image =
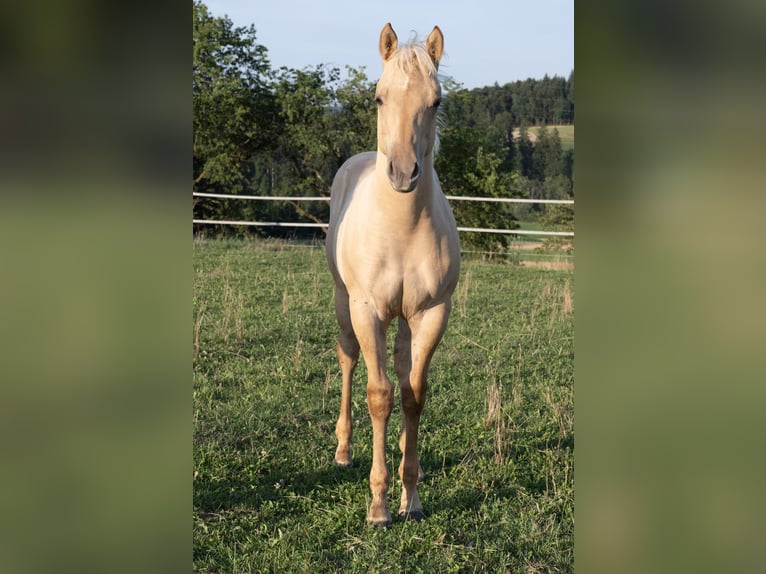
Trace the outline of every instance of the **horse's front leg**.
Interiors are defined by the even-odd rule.
[[[393,406],[393,387],[386,373],[386,339],[385,334],[389,323],[386,319],[378,317],[366,302],[351,303],[351,319],[368,371],[367,400],[373,431],[373,454],[370,481],[372,499],[366,521],[373,526],[387,526],[391,524],[391,517],[386,496],[389,485],[389,475],[386,463],[386,442],[387,426]]]
[[[418,455],[418,434],[420,417],[425,404],[427,389],[427,375],[432,356],[446,328],[450,307],[450,300],[426,310],[409,319],[409,329],[411,333],[410,351],[409,355],[401,349],[397,371],[400,381],[403,424],[400,446],[403,457],[398,471],[403,485],[399,516],[418,521],[423,518],[423,510],[417,491],[417,485],[422,476]],[[408,362],[410,363],[409,376],[403,376]]]

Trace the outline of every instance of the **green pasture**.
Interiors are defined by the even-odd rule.
[[[572,124],[568,125],[552,125],[546,126],[546,127],[550,133],[554,128],[558,131],[563,151],[564,150],[573,149],[575,144],[575,126]],[[527,128],[531,136],[536,137],[536,136],[541,126],[531,126]],[[517,127],[514,131],[514,138],[518,137],[519,130]]]
[[[557,125],[555,126],[548,126],[549,131],[553,131],[553,128],[557,129],[561,140],[562,148],[565,150],[574,148],[575,138],[575,125]],[[536,132],[539,128],[532,128],[532,130]]]
[[[396,519],[389,529],[372,529],[364,521],[370,494],[371,431],[365,401],[365,367],[360,360],[353,393],[353,469],[333,467],[334,429],[340,398],[340,378],[335,352],[337,329],[333,314],[331,281],[321,245],[257,240],[197,240],[193,244],[194,287],[193,314],[193,570],[200,573],[267,572],[571,572],[573,568],[573,371],[574,277],[571,272],[535,269],[468,256],[464,259],[449,326],[432,364],[428,400],[422,421],[419,452],[427,480],[418,488],[427,518],[419,523]],[[401,490],[396,477],[400,415],[396,409],[389,425],[388,462],[392,479],[388,501],[395,512]]]

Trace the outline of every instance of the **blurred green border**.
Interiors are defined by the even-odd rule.
[[[760,569],[759,517],[763,516],[763,457],[757,455],[765,433],[762,411],[766,390],[762,354],[766,308],[762,287],[766,282],[761,218],[764,211],[762,152],[764,75],[757,54],[766,11],[756,3],[735,2],[723,8],[710,2],[576,2],[576,43],[578,138],[575,180],[578,189],[576,364],[576,566],[587,572],[684,572],[755,571]]]
[[[82,2],[62,4],[49,2],[9,6],[2,17],[8,28],[0,138],[2,344],[2,475],[0,556],[6,571],[172,571],[188,568],[191,557],[190,285],[191,239],[188,148],[191,141],[189,6],[183,2],[97,6]],[[576,183],[578,190],[576,369],[576,566],[587,572],[758,571],[760,519],[766,510],[762,493],[764,418],[764,285],[762,140],[764,77],[758,51],[766,13],[760,3],[664,2],[584,2],[575,3],[578,128]],[[504,43],[512,67],[514,45]]]

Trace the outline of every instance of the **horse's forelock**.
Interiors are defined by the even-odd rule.
[[[437,67],[422,44],[412,41],[399,47],[396,52],[392,55],[391,59],[402,72],[409,74],[412,71],[413,61],[419,69],[425,72],[427,77],[437,77]]]
[[[399,70],[406,74],[411,73],[413,62],[416,62],[417,66],[420,70],[424,71],[427,77],[434,77],[441,85],[442,76],[425,48],[413,33],[413,35],[406,44],[400,46],[391,57],[390,61],[397,66]],[[446,126],[446,118],[441,109],[437,112],[436,123],[436,129],[434,145],[434,153],[438,154],[440,146],[440,130]]]

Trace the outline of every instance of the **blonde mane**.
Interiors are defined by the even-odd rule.
[[[399,70],[406,74],[413,73],[413,68],[423,71],[427,77],[437,77],[438,68],[435,64],[422,44],[413,40],[406,44],[399,46],[391,57],[391,61],[396,64]]]

